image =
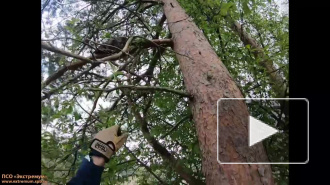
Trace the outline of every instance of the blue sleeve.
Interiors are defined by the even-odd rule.
[[[100,185],[101,177],[104,167],[96,166],[92,161],[88,161],[88,160],[84,158],[82,163],[78,171],[77,172],[76,176],[71,179],[67,184],[68,185]]]

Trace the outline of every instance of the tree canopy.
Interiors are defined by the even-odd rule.
[[[162,2],[154,0],[86,0],[82,1],[72,0],[42,0],[42,57],[41,64],[42,90],[41,94],[42,116],[42,173],[47,176],[49,181],[56,184],[64,184],[74,175],[84,156],[88,154],[90,141],[97,132],[112,125],[119,125],[130,134],[124,147],[106,164],[102,179],[102,184],[122,184],[133,180],[138,184],[188,184],[175,167],[180,166],[197,181],[206,181],[201,169],[201,154],[189,104],[190,95],[186,92],[182,74],[175,54],[186,55],[182,53],[175,53],[171,48],[172,43],[167,21],[162,9]],[[228,70],[244,95],[251,98],[285,97],[289,96],[288,55],[288,15],[281,12],[277,1],[269,0],[225,0],[221,1],[177,0],[180,4],[203,32],[216,53]],[[249,111],[261,120],[276,125],[288,136],[288,115],[282,106],[258,106],[250,104]],[[264,141],[268,157],[275,161],[282,156],[287,156],[288,143],[283,144],[282,138]],[[107,57],[95,57],[94,53],[100,45],[107,46],[106,41],[121,37],[127,38],[122,46]],[[278,184],[288,184],[288,165],[272,165],[273,174]],[[286,115],[284,120],[282,114]]]

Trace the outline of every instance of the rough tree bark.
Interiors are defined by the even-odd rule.
[[[220,165],[217,161],[217,100],[222,97],[239,98],[243,97],[240,91],[231,77],[228,71],[210,45],[205,37],[192,20],[185,12],[175,0],[161,0],[164,4],[163,9],[166,16],[173,41],[173,47],[180,65],[183,75],[187,91],[194,97],[191,103],[192,112],[196,127],[200,146],[202,153],[202,165],[207,184],[213,184],[232,185],[236,184],[243,185],[249,184],[254,185],[260,185],[265,184],[270,185],[274,184],[270,165]],[[265,160],[267,156],[262,144],[258,144],[254,153],[241,153],[236,147],[246,135],[247,123],[243,121],[249,114],[245,103],[241,102],[236,104],[228,104],[227,110],[222,110],[223,114],[219,123],[228,125],[235,128],[226,130],[226,135],[221,136],[221,142],[227,143],[226,148],[220,148],[220,151],[225,150],[228,155],[223,157],[230,159],[234,156],[239,158],[241,162],[249,158],[255,158]],[[258,170],[263,169],[264,173],[260,174]]]

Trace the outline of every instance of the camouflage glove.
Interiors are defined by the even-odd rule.
[[[105,162],[108,162],[110,158],[115,152],[119,150],[122,145],[124,144],[127,139],[128,135],[129,134],[125,133],[122,134],[119,125],[115,125],[111,127],[103,130],[97,133],[91,143],[91,151],[90,155],[99,156],[99,157],[103,157],[105,158]]]

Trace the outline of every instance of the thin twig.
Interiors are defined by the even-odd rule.
[[[48,5],[50,1],[51,0],[46,0],[45,4],[44,4],[42,9],[41,12],[45,11],[44,10]]]
[[[186,115],[188,116],[183,117],[178,123],[171,128],[171,130],[162,136],[161,139],[163,139],[170,134],[177,128],[178,128],[178,126],[182,124],[183,123],[185,123],[183,122],[191,117],[191,115]]]
[[[93,65],[86,69],[82,72],[77,75],[73,78],[71,78],[58,87],[49,91],[50,92],[43,92],[44,94],[45,95],[41,97],[41,101],[46,99],[48,98],[56,92],[61,89],[65,86],[69,84],[71,82],[77,79],[83,75],[87,73],[91,70],[95,68],[98,65],[93,64],[95,65]]]
[[[88,114],[90,114],[88,115],[94,118],[94,119],[103,124],[106,124],[100,120],[95,116],[91,114],[86,110],[85,110],[76,98],[74,98],[76,101],[78,105],[82,110]]]

